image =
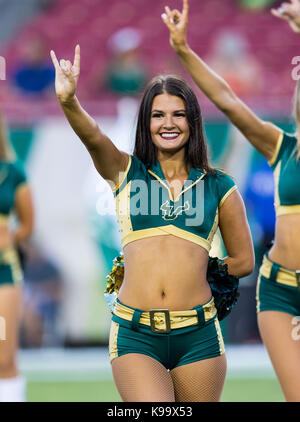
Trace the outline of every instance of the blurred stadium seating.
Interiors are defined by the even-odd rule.
[[[88,100],[92,111],[96,111],[100,114],[115,114],[115,98],[99,90],[96,82],[109,58],[107,39],[118,29],[129,26],[141,29],[143,37],[141,53],[150,75],[173,71],[172,65],[166,59],[177,60],[168,43],[167,31],[160,18],[165,3],[160,0],[128,0],[124,1],[84,0],[77,2],[70,0],[48,0],[48,6],[39,12],[19,30],[15,37],[1,46],[2,54],[7,60],[8,82],[11,73],[19,58],[21,47],[32,37],[37,35],[45,39],[49,49],[54,49],[59,57],[72,58],[75,45],[80,43],[82,51],[82,62],[79,92],[80,97]],[[264,71],[263,88],[260,95],[245,99],[257,110],[278,114],[289,114],[291,105],[290,100],[294,86],[294,82],[291,77],[291,59],[297,52],[298,39],[283,22],[278,22],[268,10],[250,12],[242,9],[237,5],[235,0],[209,0],[205,1],[191,1],[190,23],[188,36],[190,44],[202,57],[207,55],[217,34],[222,30],[228,28],[238,32],[246,38],[250,45],[250,50],[260,63]],[[11,101],[11,92],[7,91],[6,98],[1,97],[5,103],[4,107],[9,115],[28,115],[28,107],[23,106],[20,97],[17,104]],[[54,100],[47,100],[42,110],[35,101],[32,105],[33,114],[37,117],[42,113],[51,114],[59,113],[59,109],[53,104]],[[169,0],[169,6],[181,8],[181,0]],[[215,113],[215,109],[204,100],[208,113]]]

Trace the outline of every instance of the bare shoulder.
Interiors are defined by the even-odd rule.
[[[227,197],[222,200],[221,206],[219,206],[220,219],[224,216],[230,217],[234,218],[235,215],[240,212],[244,213],[245,211],[245,207],[243,199],[237,187],[238,186],[234,186],[234,189],[230,189],[230,194],[226,196]]]

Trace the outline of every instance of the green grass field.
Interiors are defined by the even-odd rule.
[[[53,349],[21,351],[20,364],[21,371],[27,380],[27,401],[32,402],[120,402],[121,399],[113,382],[108,352],[107,348],[69,350],[59,349]],[[283,402],[284,398],[280,386],[270,362],[266,351],[262,345],[227,346],[227,375],[222,398],[222,402]]]
[[[121,401],[120,397],[112,381],[107,379],[106,381],[98,381],[46,382],[28,382],[27,399],[30,402],[116,402]],[[277,380],[275,379],[249,378],[231,378],[226,381],[223,392],[222,401],[227,402],[276,402],[285,401]]]

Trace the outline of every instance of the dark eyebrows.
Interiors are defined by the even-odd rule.
[[[179,110],[174,110],[173,113],[184,112],[185,114],[186,110],[184,109],[177,109]],[[159,110],[155,109],[150,112],[152,113],[156,112],[159,113],[165,113],[161,110]]]

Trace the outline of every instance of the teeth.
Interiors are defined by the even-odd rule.
[[[161,135],[162,137],[171,138],[177,137],[179,134],[177,133],[162,133]]]

